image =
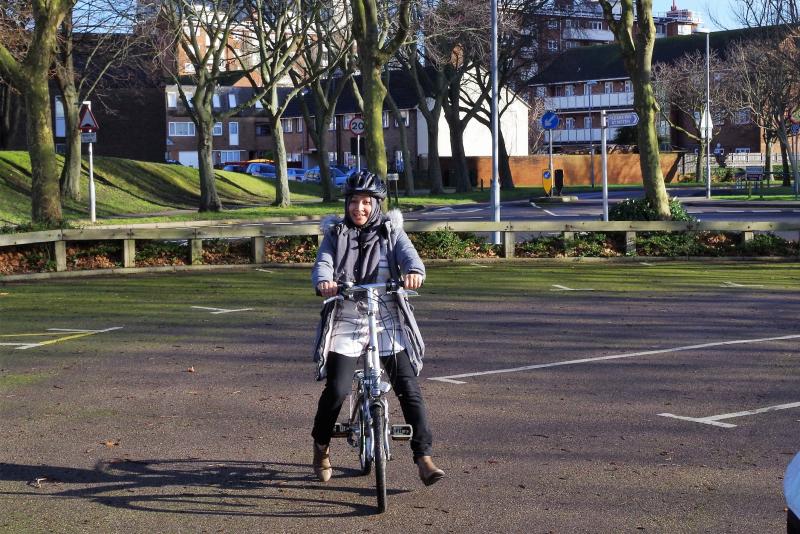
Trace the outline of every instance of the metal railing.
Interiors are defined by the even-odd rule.
[[[319,242],[322,237],[317,223],[280,224],[272,222],[259,223],[255,222],[221,225],[217,222],[202,223],[191,226],[160,224],[97,228],[69,229],[0,235],[0,248],[39,244],[53,244],[57,272],[67,270],[66,243],[78,241],[122,241],[123,268],[135,268],[136,240],[187,241],[190,245],[190,260],[192,265],[202,264],[203,240],[232,239],[251,239],[251,260],[253,264],[265,264],[265,246],[267,237],[316,236]],[[641,232],[740,232],[743,242],[752,239],[755,232],[796,232],[800,238],[800,222],[761,222],[715,221],[686,222],[670,221],[581,221],[563,222],[537,221],[486,222],[474,221],[407,221],[404,226],[405,231],[412,233],[448,230],[458,232],[487,233],[499,231],[502,237],[502,258],[513,258],[518,234],[562,234],[567,250],[576,233],[591,232],[609,233],[624,232],[626,236],[626,252],[632,255],[636,253],[636,233]]]

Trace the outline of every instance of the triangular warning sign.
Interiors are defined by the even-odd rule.
[[[92,132],[97,131],[99,127],[95,118],[91,110],[88,106],[84,105],[81,108],[79,122],[79,130],[86,132]]]

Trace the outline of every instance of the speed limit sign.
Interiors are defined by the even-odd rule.
[[[365,127],[364,120],[359,118],[353,118],[350,123],[350,130],[353,134],[357,135],[361,135],[365,132]]]

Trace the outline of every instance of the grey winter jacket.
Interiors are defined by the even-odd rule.
[[[412,243],[403,229],[403,218],[400,210],[392,210],[384,217],[380,231],[380,240],[381,246],[387,257],[391,277],[398,280],[401,275],[413,273],[425,276],[425,267]],[[347,238],[343,231],[346,228],[342,218],[330,217],[322,220],[321,227],[324,233],[323,241],[319,248],[312,274],[312,283],[315,290],[320,281],[334,281],[334,266],[338,264],[337,251],[346,248]],[[413,314],[413,309],[403,291],[394,294],[406,343],[406,349],[416,374],[421,372],[425,348],[422,337]],[[317,332],[314,356],[317,372],[317,380],[323,380],[326,376],[326,359],[330,345],[336,308],[339,301],[334,300],[323,307]],[[353,280],[335,280],[340,283]]]

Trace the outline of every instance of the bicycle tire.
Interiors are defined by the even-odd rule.
[[[358,424],[359,432],[359,457],[362,476],[369,475],[372,469],[373,460],[369,457],[367,443],[370,430],[367,426],[366,422],[366,418],[363,413],[363,399],[359,396],[351,424]]]
[[[372,415],[372,421],[374,440],[374,462],[376,482],[376,490],[378,513],[384,513],[387,507],[386,480],[386,467],[387,455],[385,435],[385,419],[383,405],[376,403],[371,407]]]

